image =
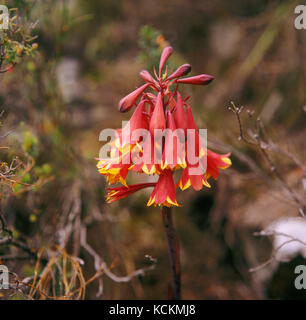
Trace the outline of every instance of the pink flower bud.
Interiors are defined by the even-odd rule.
[[[161,76],[161,73],[165,63],[171,55],[173,51],[173,48],[170,46],[169,46],[165,48],[164,49],[161,56],[160,60],[159,69],[159,76]]]
[[[118,108],[120,112],[125,112],[129,111],[136,102],[139,97],[149,85],[150,84],[144,84],[144,85],[138,88],[120,100],[118,107]]]
[[[171,80],[177,78],[187,75],[191,70],[191,65],[187,64],[183,64],[185,65],[182,65],[173,73],[167,78],[167,80]]]
[[[204,74],[200,74],[202,75],[199,75],[191,77],[180,79],[177,80],[177,83],[187,84],[202,85],[206,85],[213,81],[214,77],[209,75]]]
[[[147,82],[154,83],[155,81],[151,74],[146,70],[142,70],[140,73],[140,75],[145,82]]]

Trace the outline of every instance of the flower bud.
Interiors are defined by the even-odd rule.
[[[177,78],[187,75],[191,70],[191,65],[187,64],[183,64],[185,65],[182,65],[173,73],[167,78],[167,80],[171,80]]]
[[[120,100],[118,107],[118,108],[120,112],[125,112],[129,111],[136,102],[139,97],[149,85],[150,84],[144,84],[144,85],[138,88]]]
[[[154,133],[154,129],[159,129],[163,130],[166,128],[166,124],[164,111],[162,98],[162,94],[160,93],[158,93],[157,100],[150,122],[150,130],[153,135]]]
[[[173,48],[170,46],[169,46],[165,48],[164,49],[161,56],[160,60],[159,69],[159,76],[161,76],[161,73],[165,63],[171,55],[173,51]]]
[[[199,75],[191,77],[180,79],[177,80],[177,83],[187,84],[202,85],[206,85],[213,81],[214,77],[206,74],[203,74]]]
[[[140,73],[140,75],[145,82],[147,82],[154,83],[155,81],[151,74],[146,70],[142,70]]]

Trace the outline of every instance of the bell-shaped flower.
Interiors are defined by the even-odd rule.
[[[218,154],[210,150],[207,150],[207,165],[206,174],[207,178],[211,177],[216,180],[218,178],[219,174],[219,169],[227,169],[232,163],[229,157],[230,153],[222,155],[223,154]]]
[[[180,206],[178,203],[176,199],[176,195],[175,186],[173,179],[172,172],[171,170],[164,170],[160,175],[157,183],[151,195],[147,204],[147,206],[155,205],[161,206],[165,206],[169,207],[174,206]]]

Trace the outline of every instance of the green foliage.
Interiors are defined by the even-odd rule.
[[[40,168],[39,166],[35,167],[35,171],[36,175],[46,177],[50,176],[51,172],[52,174],[52,169],[50,165],[50,164],[45,163],[47,164],[43,164]]]
[[[24,151],[28,154],[33,157],[35,157],[37,156],[39,151],[38,146],[38,140],[36,136],[28,129],[24,129],[22,133],[22,147]]]
[[[166,46],[171,45],[165,38],[162,33],[150,25],[146,25],[140,28],[139,37],[138,43],[141,50],[139,54],[139,59],[145,66],[147,70],[152,70],[154,69],[158,70],[159,61],[161,53]],[[167,61],[168,68],[168,75],[177,68],[177,67],[185,62],[179,54],[174,53],[171,59]],[[164,72],[163,77],[167,76]]]
[[[26,20],[21,18],[18,14],[18,8],[13,8],[9,10],[10,15],[9,20],[9,28],[7,31],[6,29],[0,30],[0,72],[4,73],[11,70],[12,66],[18,64],[24,56],[33,56],[36,51],[38,44],[33,42],[36,38],[36,36],[32,36],[32,31],[35,27],[36,24],[29,24]]]
[[[158,66],[160,55],[162,50],[158,42],[158,41],[163,39],[162,35],[158,30],[153,27],[149,25],[145,25],[140,29],[139,36],[139,41],[138,43],[141,50],[139,57],[140,61],[145,64],[147,69],[152,70],[153,68]]]

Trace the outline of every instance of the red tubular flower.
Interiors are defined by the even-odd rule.
[[[156,186],[156,183],[140,183],[142,184],[138,184],[130,185],[126,187],[119,187],[107,188],[108,193],[107,193],[106,197],[106,201],[109,203],[111,203],[120,199],[121,199],[125,198],[138,191],[145,188],[152,187]]]
[[[136,102],[139,97],[149,85],[150,84],[144,84],[144,85],[138,88],[120,100],[118,107],[118,108],[120,112],[125,112],[129,111]]]
[[[159,78],[161,75],[161,73],[165,63],[171,55],[173,51],[173,48],[170,46],[166,47],[163,51],[160,59],[159,70]]]
[[[192,113],[191,107],[187,104],[186,108],[187,122],[187,128],[194,130],[195,135],[195,141],[194,145],[191,145],[192,149],[193,150],[189,150],[190,145],[185,149],[190,152],[194,154],[198,159],[196,163],[190,164],[187,158],[187,168],[184,169],[182,176],[177,185],[182,191],[192,186],[195,191],[202,190],[203,186],[210,187],[210,185],[207,181],[208,178],[212,176],[216,180],[219,174],[219,169],[225,169],[231,165],[231,160],[227,157],[231,154],[220,155],[211,151],[207,149],[202,145]],[[196,167],[199,171],[199,174],[192,174],[192,169],[197,172]]]
[[[167,114],[167,127],[165,139],[165,143],[161,163],[161,169],[163,170],[167,168],[171,169],[180,168],[180,167],[184,168],[186,167],[185,154],[185,142],[180,142],[183,140],[181,136],[185,133],[181,130],[176,130],[175,122],[172,114],[168,109]]]
[[[177,185],[180,189],[184,191],[185,190],[191,186],[192,186],[194,190],[198,191],[202,189],[204,185],[205,186],[210,188],[210,184],[207,181],[205,174],[195,175],[191,175],[190,172],[191,165],[188,165],[183,171],[182,176]]]
[[[230,153],[223,155],[218,154],[210,150],[207,150],[207,169],[206,174],[207,178],[211,177],[216,180],[218,178],[219,174],[219,169],[225,169],[229,167],[232,164],[230,158],[229,159]]]
[[[177,92],[177,102],[174,114],[175,119],[176,127],[184,130],[185,132],[187,127],[186,115],[183,104],[182,98],[179,92]]]
[[[206,161],[206,172],[205,176],[207,180],[210,176],[217,180],[219,173],[219,169],[226,169],[231,165],[231,161],[229,157],[230,153],[223,155],[218,154],[208,149],[204,148],[200,139],[192,113],[191,109],[188,104],[186,108],[188,128],[195,129],[196,134],[195,137],[196,142],[195,147],[195,153],[200,159],[200,165],[204,166],[202,161]]]
[[[157,98],[156,104],[153,112],[151,117],[150,124],[150,130],[151,134],[154,134],[154,130],[156,129],[160,129],[163,130],[166,128],[166,124],[164,111],[162,94],[163,93],[159,92]]]
[[[201,156],[200,147],[201,143],[200,142],[200,138],[198,132],[197,127],[194,120],[191,108],[187,103],[186,108],[186,115],[187,129],[192,130],[193,130],[195,139],[194,144],[188,144],[188,145],[187,150],[188,148],[188,147],[192,147],[194,152],[194,155],[197,157]],[[203,146],[202,148],[202,154],[203,152]]]
[[[187,75],[191,70],[191,65],[187,64],[183,64],[185,65],[182,65],[174,72],[167,78],[168,81],[173,79],[181,77]]]
[[[213,81],[214,77],[209,75],[204,74],[200,74],[202,75],[199,75],[191,77],[180,79],[179,79],[175,82],[185,84],[202,85],[206,85]]]
[[[175,187],[171,170],[164,170],[159,177],[158,181],[151,195],[147,204],[147,206],[151,206],[152,204],[160,206],[168,206],[166,207],[175,206],[180,206],[176,200],[176,196]]]
[[[122,136],[123,140],[124,140],[128,139],[128,143],[133,144],[134,144],[139,141],[134,141],[134,139],[132,139],[133,132],[138,129],[146,129],[146,131],[149,127],[149,124],[147,118],[145,114],[145,102],[143,99],[138,105],[135,110],[131,118],[127,124],[123,129],[122,132]]]

